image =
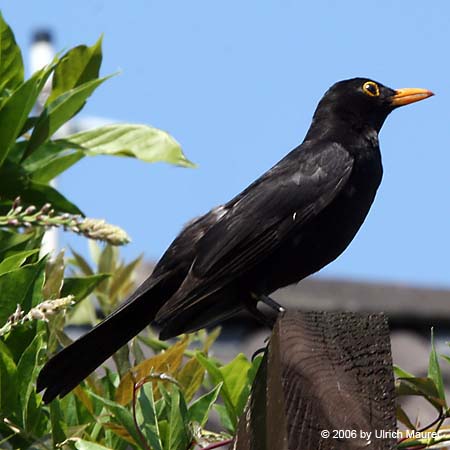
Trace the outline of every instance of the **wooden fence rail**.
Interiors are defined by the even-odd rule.
[[[268,348],[255,381],[246,413],[242,416],[233,449],[238,450],[337,450],[368,449],[385,450],[394,448],[396,442],[391,433],[396,430],[394,382],[388,325],[384,314],[329,313],[325,312],[287,312],[275,325]]]

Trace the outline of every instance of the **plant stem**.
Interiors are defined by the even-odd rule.
[[[57,214],[50,203],[46,203],[39,211],[34,205],[27,206],[25,210],[21,203],[20,197],[17,197],[13,204],[11,209],[6,216],[0,216],[0,227],[30,228],[33,227],[61,227],[65,230],[69,230],[76,233],[92,239],[105,241],[113,245],[122,245],[131,241],[126,232],[117,226],[111,225],[100,219],[84,218],[79,215],[75,215],[66,213],[61,214]]]

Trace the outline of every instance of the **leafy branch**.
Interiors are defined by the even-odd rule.
[[[4,216],[0,216],[0,226],[32,228],[32,227],[42,226],[47,228],[56,227],[61,227],[65,230],[71,231],[91,239],[105,241],[112,245],[122,245],[130,242],[130,238],[124,230],[117,226],[109,224],[100,219],[86,218],[76,215],[67,213],[59,214],[53,209],[51,203],[46,203],[39,209],[33,205],[28,206],[24,208],[21,204],[21,200],[19,196],[14,200],[11,210]]]
[[[435,347],[433,329],[431,331],[431,349],[428,368],[428,377],[417,377],[398,367],[393,368],[397,377],[396,382],[396,389],[397,397],[406,396],[418,396],[422,397],[432,405],[437,411],[437,418],[431,423],[419,429],[414,424],[400,405],[397,406],[397,419],[405,425],[408,429],[413,431],[414,437],[405,437],[399,440],[397,444],[397,449],[425,449],[444,442],[450,442],[450,433],[443,425],[446,419],[450,418],[450,410],[446,398],[442,373],[439,361],[439,356],[450,362],[450,358],[445,355],[438,355]],[[420,434],[433,434],[433,436],[421,438]]]
[[[58,312],[66,309],[70,306],[74,304],[75,297],[72,295],[69,296],[57,299],[47,300],[39,304],[33,308],[26,314],[22,309],[20,305],[18,305],[14,313],[9,317],[7,321],[0,329],[0,337],[10,332],[12,328],[18,325],[21,325],[29,321],[36,320],[41,320],[48,323],[48,318],[54,315]]]

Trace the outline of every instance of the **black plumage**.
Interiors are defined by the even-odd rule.
[[[378,134],[388,114],[396,107],[429,97],[433,93],[423,89],[403,89],[395,91],[369,79],[356,78],[335,83],[326,93],[319,103],[304,142],[232,200],[188,224],[167,250],[150,276],[122,306],[88,333],[53,357],[40,372],[37,387],[38,391],[45,389],[44,400],[48,401],[68,393],[91,372],[148,324],[154,322],[161,326],[161,338],[165,339],[216,323],[244,308],[257,313],[256,302],[281,287],[297,282],[327,265],[345,250],[361,226],[373,201],[382,177],[382,166],[378,140]]]

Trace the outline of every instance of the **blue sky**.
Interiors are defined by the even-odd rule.
[[[104,32],[104,54],[103,75],[120,70],[121,74],[104,84],[94,95],[82,115],[107,117],[119,121],[151,124],[171,132],[181,143],[187,156],[200,166],[195,170],[176,168],[162,164],[150,165],[131,160],[102,157],[85,159],[62,177],[58,188],[90,216],[101,217],[126,229],[134,240],[123,252],[127,258],[143,252],[151,260],[159,257],[186,221],[229,199],[270,167],[303,139],[315,107],[325,90],[337,80],[357,76],[370,77],[392,87],[425,87],[438,94],[433,98],[395,111],[387,120],[380,137],[385,172],[383,182],[367,221],[345,254],[320,273],[327,276],[390,281],[415,284],[450,286],[448,257],[450,212],[449,191],[450,146],[449,141],[450,64],[447,51],[450,40],[450,2],[326,1],[303,2],[291,0],[166,1],[136,0],[126,3],[115,0],[67,2],[16,0],[2,3],[2,13],[14,30],[19,44],[27,50],[33,29],[49,26],[54,32],[58,51],[82,43],[92,44]],[[68,239],[79,251],[87,248],[83,239]]]

